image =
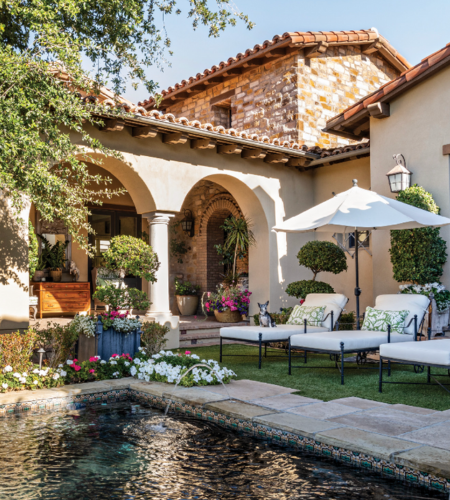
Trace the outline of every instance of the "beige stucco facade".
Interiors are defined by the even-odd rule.
[[[399,153],[404,155],[407,167],[412,173],[412,181],[430,192],[441,209],[441,215],[450,217],[450,201],[449,156],[443,154],[443,145],[450,143],[450,122],[447,115],[447,110],[450,104],[450,68],[447,68],[409,90],[390,103],[390,117],[380,120],[372,119],[370,124],[371,146],[370,166],[371,172],[371,188],[383,196],[395,197],[390,192],[386,174],[394,165],[392,155]],[[397,293],[399,284],[394,280],[388,251],[390,247],[390,232],[378,231],[372,236],[373,252],[374,296],[383,293]],[[442,283],[450,289],[450,265],[448,261],[444,268]],[[450,244],[450,229],[444,226],[441,230],[441,236]]]

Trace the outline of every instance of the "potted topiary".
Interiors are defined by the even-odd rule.
[[[143,278],[152,283],[156,282],[156,272],[160,265],[157,255],[153,250],[151,246],[141,239],[132,236],[120,235],[111,239],[109,249],[102,254],[105,267],[113,271],[117,271],[122,279],[128,274],[138,277]]]
[[[188,281],[182,281],[176,278],[175,281],[175,288],[177,304],[179,310],[181,315],[194,315],[197,311],[199,300],[198,293],[200,289],[200,285],[195,285]]]
[[[286,289],[287,294],[296,298],[305,299],[309,293],[334,293],[334,289],[327,283],[316,281],[317,274],[321,272],[330,272],[334,274],[338,274],[347,269],[347,263],[345,254],[343,250],[332,242],[322,241],[310,241],[301,248],[297,256],[300,265],[308,268],[312,271],[314,275],[312,280],[303,280],[291,283]]]

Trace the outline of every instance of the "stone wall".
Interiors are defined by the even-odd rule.
[[[326,121],[350,105],[398,75],[398,71],[376,54],[363,55],[359,46],[330,46],[327,51],[319,57],[310,59],[305,58],[302,51],[275,60],[237,77],[217,85],[199,94],[166,108],[167,112],[193,120],[226,126],[225,116],[218,106],[210,104],[210,99],[234,90],[236,94],[231,97],[232,127],[238,130],[290,141],[297,141],[308,146],[335,147],[351,143],[348,139],[322,133]]]
[[[228,191],[221,186],[211,181],[200,181],[192,189],[187,196],[183,204],[182,210],[171,220],[169,230],[169,240],[179,243],[183,242],[188,250],[184,255],[175,255],[172,251],[170,257],[170,286],[171,308],[174,315],[179,313],[174,299],[175,291],[174,282],[176,277],[188,281],[201,286],[200,294],[207,291],[213,291],[220,282],[224,269],[219,263],[220,259],[213,245],[224,243],[224,234],[220,227],[228,216],[233,215],[237,216],[242,213],[236,201]],[[195,220],[194,227],[194,236],[190,237],[181,229],[181,222],[184,217],[184,209],[189,209],[192,213]],[[238,262],[237,271],[241,273],[248,272],[248,257]]]

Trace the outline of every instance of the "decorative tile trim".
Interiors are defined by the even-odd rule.
[[[201,407],[175,401],[171,401],[170,409],[175,412],[199,419],[212,422],[229,429],[234,430],[255,438],[269,440],[279,445],[292,447],[330,458],[349,465],[367,469],[379,473],[413,484],[444,492],[450,492],[450,480],[374,457],[342,448],[325,444],[310,438],[262,425],[248,420],[235,418]],[[167,406],[170,400],[140,391],[127,388],[122,388],[109,391],[69,396],[61,398],[39,399],[27,402],[20,402],[0,405],[0,418],[14,416],[20,414],[33,414],[49,411],[64,411],[77,410],[96,405],[112,404],[123,401],[134,401],[164,410]]]

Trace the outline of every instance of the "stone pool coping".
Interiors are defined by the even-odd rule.
[[[171,410],[193,417],[214,422],[220,425],[257,438],[269,439],[281,445],[289,445],[335,459],[353,466],[361,467],[434,489],[450,492],[450,448],[444,438],[450,432],[450,410],[441,412],[402,405],[393,405],[357,398],[345,398],[325,403],[321,401],[292,394],[297,390],[269,384],[247,380],[231,381],[226,390],[221,386],[215,386],[174,389],[174,385],[127,378],[116,380],[111,380],[64,386],[58,388],[0,394],[0,417],[51,410],[78,410],[90,405],[113,403],[119,401],[131,400],[164,409],[171,400]],[[227,391],[233,399],[229,399]]]

